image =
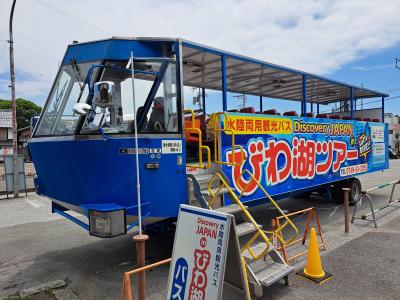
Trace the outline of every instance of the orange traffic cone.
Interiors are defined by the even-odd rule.
[[[324,272],[321,262],[316,232],[315,228],[313,227],[310,232],[309,249],[308,251],[307,264],[305,269],[296,273],[299,275],[314,282],[319,284],[329,279],[332,275],[332,274]]]

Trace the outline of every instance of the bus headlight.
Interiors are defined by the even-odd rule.
[[[108,211],[101,211],[89,210],[89,234],[98,237],[113,237],[127,233],[126,232],[125,215],[125,211],[123,208],[122,210]]]

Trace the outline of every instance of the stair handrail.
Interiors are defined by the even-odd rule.
[[[246,155],[246,153],[244,149],[241,145],[235,145],[235,134],[233,130],[229,129],[221,128],[218,126],[219,122],[218,123],[219,117],[220,115],[224,115],[224,119],[228,119],[228,114],[225,112],[217,112],[212,114],[210,118],[210,125],[212,126],[214,133],[214,160],[216,164],[223,165],[239,165],[243,163],[245,159]],[[232,148],[233,154],[235,149],[239,149],[241,153],[241,157],[239,161],[237,162],[234,160],[236,159],[234,155],[232,157],[232,162],[226,162],[218,160],[218,149],[217,144],[218,146],[217,140],[218,132],[230,133],[232,137]]]
[[[245,188],[241,187],[239,182],[239,188],[243,191],[239,194],[238,198],[240,199],[244,194],[248,187],[251,183],[252,180],[254,180],[258,187],[265,195],[285,220],[285,222],[275,230],[272,231],[264,230],[265,233],[270,234],[277,235],[277,236],[279,240],[283,245],[287,245],[294,241],[297,237],[299,233],[298,229],[295,225],[290,219],[282,210],[276,202],[265,189],[260,183],[248,169],[244,169],[246,170],[243,170],[240,176],[242,177],[246,172],[251,178]],[[289,225],[293,229],[295,233],[289,238],[285,241],[282,234],[282,237],[276,234],[279,233]]]
[[[247,219],[253,224],[257,231],[247,243],[242,247],[242,253],[247,250],[254,259],[257,260],[263,257],[268,253],[273,236],[277,236],[282,245],[286,245],[291,244],[297,237],[300,231],[274,200],[260,183],[249,170],[246,169],[242,171],[240,177],[247,173],[251,177],[245,188],[239,186],[242,190],[239,195],[236,195],[232,189],[220,173],[215,173],[212,177],[208,185],[208,189],[212,197],[210,201],[207,203],[210,209],[211,209],[222,188],[225,187],[231,196],[244,213]],[[240,200],[240,199],[244,194],[250,184],[254,180],[258,186],[285,220],[283,224],[274,230],[270,231],[260,229],[257,223]],[[251,245],[256,241],[259,236],[267,243],[267,248],[258,255],[252,250]],[[294,234],[288,239],[284,241],[283,235],[277,235],[289,225],[294,230]],[[220,180],[220,185],[218,188],[213,190],[211,187],[216,177]],[[269,238],[264,234],[271,234],[271,238]]]
[[[251,222],[256,229],[256,232],[246,245],[241,249],[241,253],[247,250],[255,260],[261,259],[269,252],[272,241],[273,236],[271,234],[271,238],[268,238],[263,230],[259,226],[259,225],[254,219],[243,204],[223,177],[218,171],[212,177],[208,185],[208,189],[212,198],[208,203],[210,210],[214,202],[222,188],[225,187],[238,206],[239,206],[245,215],[247,219]],[[263,239],[267,246],[261,253],[257,255],[250,247],[250,246],[259,236]],[[211,188],[211,186],[217,177],[220,181],[220,186],[216,190]]]
[[[202,132],[200,128],[195,127],[195,114],[193,110],[191,109],[185,109],[187,110],[183,110],[183,113],[191,114],[191,127],[187,128],[185,126],[185,131],[194,132],[196,132],[199,136],[198,148],[199,150],[199,165],[187,164],[187,167],[190,167],[204,169],[209,169],[211,166],[211,151],[209,147],[205,145],[202,144]],[[205,166],[203,163],[203,150],[206,150],[207,156],[207,163]]]

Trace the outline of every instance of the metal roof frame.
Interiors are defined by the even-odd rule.
[[[157,37],[116,37],[108,39],[102,39],[94,41],[83,42],[77,44],[89,44],[95,42],[111,40],[128,40],[144,42],[180,43],[182,46],[182,55],[184,67],[189,67],[184,63],[195,64],[199,68],[206,69],[207,65],[220,62],[222,56],[226,59],[226,71],[236,67],[249,66],[255,66],[265,71],[269,70],[278,75],[305,77],[307,86],[315,84],[322,90],[332,90],[332,88],[338,88],[342,91],[343,97],[337,98],[331,96],[325,97],[323,101],[319,100],[313,100],[313,98],[320,98],[315,95],[309,94],[309,88],[307,92],[307,102],[326,104],[345,100],[349,100],[349,96],[344,97],[351,94],[347,91],[353,89],[353,99],[379,97],[388,97],[389,95],[381,92],[330,79],[325,77],[271,63],[211,47],[207,46],[184,39],[179,38]],[[214,56],[213,61],[198,61],[194,57],[206,54]],[[208,73],[197,76],[203,79],[212,74],[222,73],[221,64],[218,64],[218,68]],[[232,92],[243,93],[240,91],[236,91],[230,88],[230,76],[229,71],[226,75],[227,83],[227,91]],[[195,86],[201,86],[198,82],[188,79],[188,81]],[[289,100],[302,101],[298,94],[293,96],[294,98]],[[252,93],[255,95],[269,97],[269,94]],[[254,71],[243,70],[242,74],[247,74]],[[236,61],[236,66],[231,63]],[[214,77],[209,79],[215,80]],[[189,51],[191,53],[183,53]],[[218,90],[222,90],[221,86]],[[215,86],[209,88],[215,88]]]
[[[384,113],[384,101],[388,94],[334,80],[321,76],[274,64],[206,46],[183,39],[177,38],[142,37],[113,37],[109,39],[105,39],[96,42],[117,40],[134,41],[145,44],[149,46],[159,44],[171,45],[182,63],[181,75],[184,85],[189,86],[222,91],[222,110],[227,111],[227,92],[260,96],[260,110],[262,110],[263,97],[289,100],[301,102],[301,115],[307,115],[307,103],[317,104],[317,113],[319,109],[319,104],[326,104],[350,100],[350,116],[353,117],[354,100],[362,98],[369,98],[382,97],[382,121]],[[142,56],[155,50],[151,47],[142,47]],[[93,43],[93,41],[68,46],[73,50],[76,46]],[[106,50],[113,51],[122,49],[114,47]],[[89,56],[94,57],[97,52],[91,51]],[[125,48],[129,49],[130,45],[126,43]]]
[[[182,45],[182,58],[184,65],[184,84],[187,85],[219,90],[223,90],[222,83],[222,79],[218,81],[214,75],[223,73],[221,64],[215,65],[224,57],[226,61],[225,75],[227,92],[240,93],[265,97],[291,100],[296,101],[303,101],[304,91],[302,91],[303,83],[304,78],[305,79],[307,103],[327,104],[340,101],[351,100],[351,93],[353,100],[361,98],[388,97],[387,94],[361,87],[329,79],[321,76],[274,64],[206,46],[186,40],[179,40]],[[188,61],[196,66],[198,70],[189,70],[189,66],[184,63]],[[211,65],[213,66],[212,70],[206,67]],[[243,67],[248,67],[250,70],[243,69]],[[241,69],[235,71],[239,66]],[[242,76],[242,78],[232,78]],[[196,72],[195,76],[191,75]]]

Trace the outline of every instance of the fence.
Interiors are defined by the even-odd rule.
[[[153,269],[162,265],[169,264],[173,258],[169,258],[140,268],[130,271],[124,273],[122,286],[120,300],[133,300],[133,289],[131,283],[131,276],[140,274],[148,270],[149,270]],[[140,288],[138,285],[138,289]]]
[[[399,203],[400,203],[400,199],[395,200],[393,199],[394,193],[396,186],[400,185],[400,180],[395,180],[363,191],[362,191],[360,196],[357,200],[353,212],[351,223],[354,223],[354,219],[358,219],[366,221],[370,221],[374,223],[375,228],[378,228],[377,221],[375,213]],[[374,207],[370,192],[387,187],[392,186],[391,192],[387,204],[374,210]],[[364,214],[360,217],[356,215],[358,207],[362,205],[362,200],[367,200],[369,204],[371,212]],[[372,215],[372,219],[368,218]]]
[[[33,163],[32,162],[28,162],[26,163],[25,164],[25,175],[27,187],[27,191],[29,192],[34,191],[34,188],[33,179],[36,174],[36,171]],[[7,195],[6,188],[5,163],[1,162],[0,163],[0,195]]]

